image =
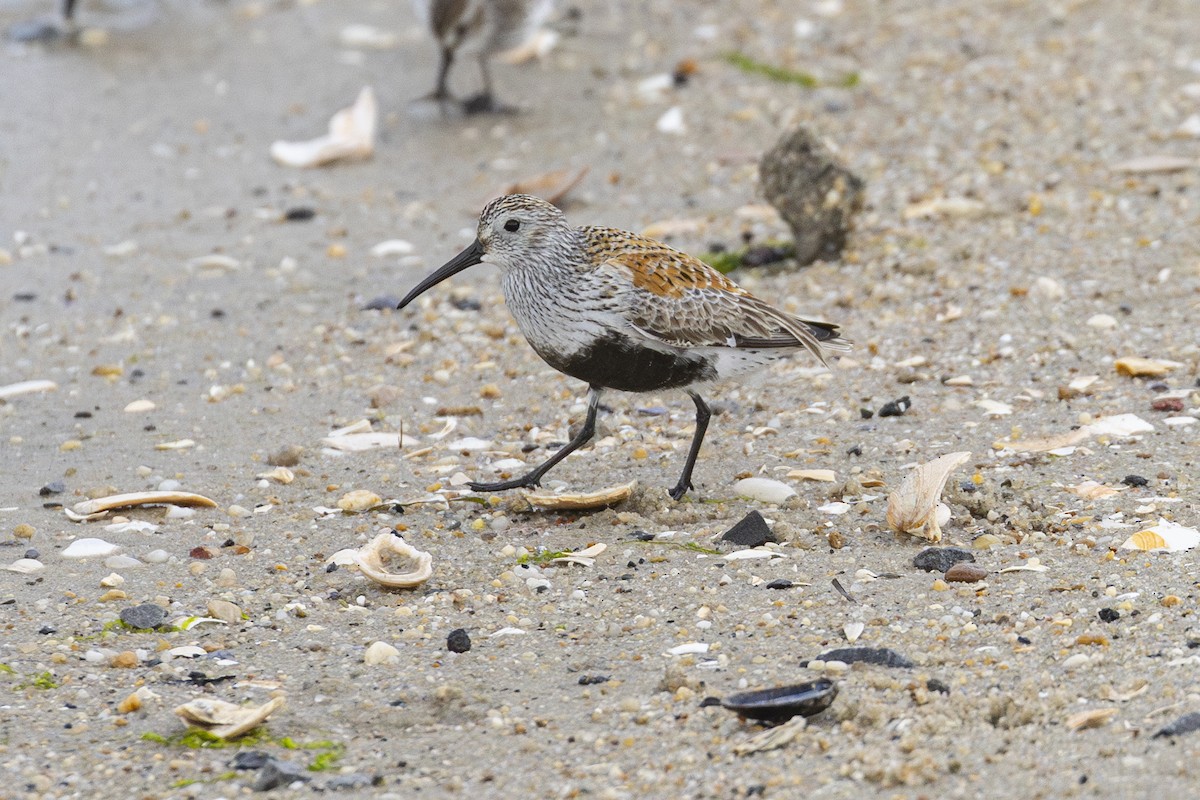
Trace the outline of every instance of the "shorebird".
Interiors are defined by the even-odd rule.
[[[837,325],[797,318],[757,298],[703,262],[654,240],[621,230],[602,227],[572,227],[558,208],[536,197],[518,194],[496,198],[481,211],[475,242],[413,288],[397,305],[400,310],[433,286],[474,265],[487,262],[501,268],[504,299],[526,339],[538,355],[553,368],[589,384],[587,416],[578,434],[546,461],[521,477],[500,482],[468,484],[473,491],[490,492],[537,485],[545,473],[593,437],[600,398],[606,389],[644,393],[676,388],[685,390],[696,406],[695,429],[682,473],[669,495],[677,501],[692,487],[692,473],[711,415],[699,389],[805,349],[826,364],[826,350],[848,350],[851,344],[839,336]]]
[[[430,30],[440,46],[440,62],[435,90],[425,98],[443,103],[455,100],[448,89],[448,76],[456,55],[461,51],[477,55],[484,86],[481,92],[462,103],[465,113],[500,112],[511,110],[495,101],[488,62],[492,56],[523,44],[547,18],[553,7],[553,0],[412,0],[413,8]]]

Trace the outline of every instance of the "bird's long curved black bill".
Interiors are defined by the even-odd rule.
[[[402,309],[417,297],[437,284],[466,269],[483,262],[484,248],[477,238],[472,244],[444,265],[431,274],[410,291],[397,305],[396,309]]]

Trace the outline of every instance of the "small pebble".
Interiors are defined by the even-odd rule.
[[[28,540],[32,539],[36,532],[36,529],[32,526],[26,523],[22,523],[15,526],[13,530],[13,534],[15,538]]]
[[[975,562],[975,556],[969,551],[963,548],[953,547],[927,547],[919,552],[913,559],[913,565],[919,569],[944,573],[959,562]]]
[[[1147,478],[1136,474],[1129,474],[1122,479],[1121,483],[1128,486],[1137,488],[1146,486],[1149,482]]]
[[[363,662],[368,665],[393,665],[399,662],[399,650],[386,642],[377,641],[368,646],[364,653]]]
[[[209,616],[223,621],[231,625],[236,625],[242,623],[242,611],[239,606],[229,601],[215,598],[208,601],[207,606],[207,612]]]
[[[903,416],[913,405],[909,396],[904,396],[896,400],[890,401],[880,408],[878,415],[881,417],[888,417]]]
[[[120,613],[120,620],[132,628],[145,629],[153,629],[159,626],[165,619],[167,612],[162,606],[154,603],[146,603],[123,609]]]
[[[337,502],[337,507],[345,512],[358,513],[363,512],[382,503],[382,497],[368,490],[354,490],[343,495]]]
[[[792,588],[795,584],[791,581],[786,579],[776,579],[766,584],[765,588],[779,590]]]
[[[951,567],[945,572],[944,579],[949,582],[953,582],[974,583],[985,579],[988,574],[986,570],[973,564],[965,563],[957,563]]]
[[[470,651],[472,644],[469,635],[465,629],[460,628],[451,631],[447,638],[447,648],[450,652],[459,653],[464,653]]]
[[[45,497],[54,494],[59,494],[66,491],[66,487],[64,481],[53,481],[43,485],[39,491],[39,496]]]
[[[304,765],[281,760],[271,757],[261,767],[252,789],[258,792],[268,791],[281,787],[285,787],[297,782],[308,782],[311,778],[311,774]]]
[[[114,667],[127,669],[136,667],[140,664],[137,654],[132,651],[122,651],[114,656],[109,664]]]
[[[1120,612],[1115,609],[1106,607],[1099,610],[1098,615],[1100,620],[1106,623],[1112,623],[1121,618]]]
[[[778,542],[770,527],[758,511],[751,511],[731,528],[720,537],[721,541],[728,542],[741,547],[750,548],[759,547],[769,542]]]

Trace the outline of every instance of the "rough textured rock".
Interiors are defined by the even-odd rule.
[[[840,254],[852,225],[852,218],[862,206],[864,181],[848,170],[812,132],[801,126],[787,133],[762,158],[759,166],[760,184],[763,195],[777,210],[793,231],[797,262],[802,265],[818,260],[834,259]]]

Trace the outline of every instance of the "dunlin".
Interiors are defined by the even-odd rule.
[[[507,111],[495,99],[488,61],[492,56],[523,44],[547,18],[553,7],[553,0],[411,0],[414,10],[430,29],[440,48],[440,62],[435,90],[426,98],[442,103],[454,101],[448,87],[448,75],[458,52],[472,53],[477,57],[483,79],[483,92],[463,102],[463,109],[468,113]]]
[[[558,208],[530,195],[509,195],[492,200],[481,212],[475,242],[421,282],[397,306],[402,309],[429,288],[478,263],[496,264],[502,271],[502,288],[509,308],[530,345],[550,366],[590,385],[587,418],[576,436],[546,461],[524,476],[503,482],[469,484],[474,491],[497,491],[537,485],[546,472],[593,437],[600,398],[605,389],[645,393],[677,388],[688,392],[696,407],[695,430],[682,474],[669,495],[678,501],[692,485],[691,476],[711,414],[699,392],[700,388],[806,349],[825,364],[827,350],[846,350],[850,346],[833,324],[800,319],[758,299],[698,259],[638,234],[602,227],[572,227]]]

